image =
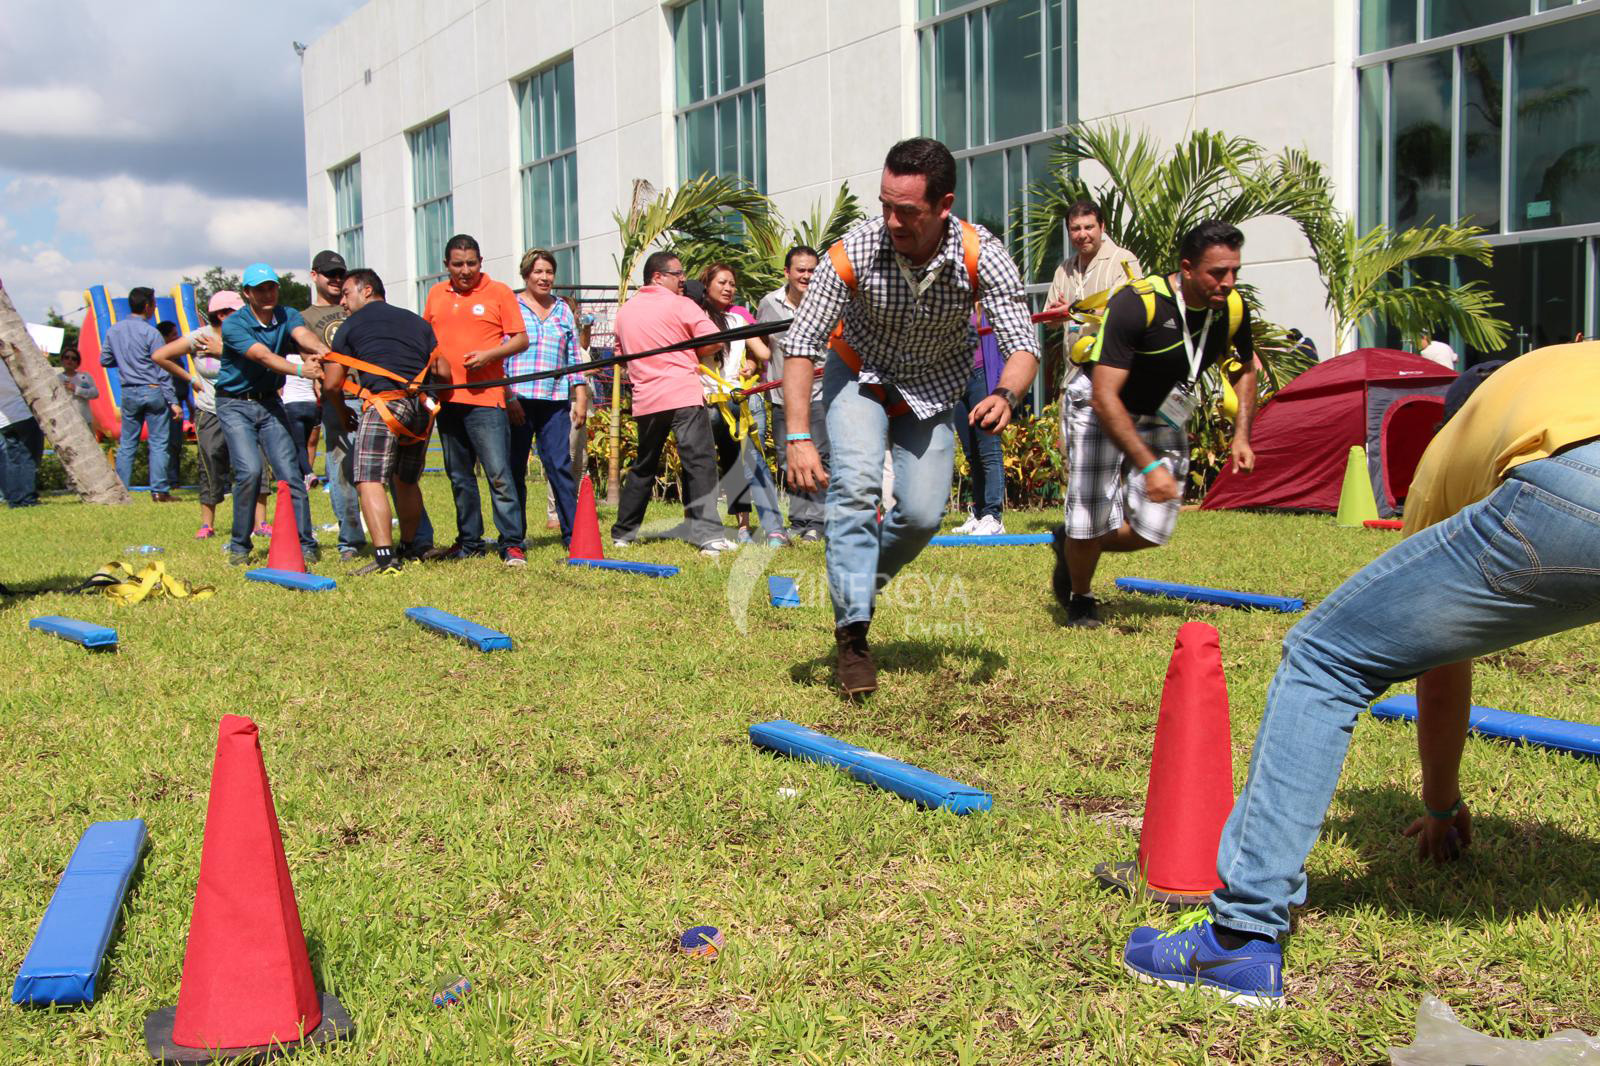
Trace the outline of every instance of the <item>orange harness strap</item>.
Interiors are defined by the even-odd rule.
[[[958,220],[961,230],[963,260],[975,298],[979,288],[978,267],[981,241],[976,228],[964,220]],[[853,294],[858,290],[858,279],[842,239],[829,247],[828,254],[835,272]],[[890,418],[912,412],[910,406],[905,400],[878,383],[864,383],[861,388],[883,405]],[[844,340],[842,317],[830,337],[829,347],[858,378],[862,367],[861,356]]]
[[[420,395],[413,390],[426,378],[429,368],[426,364],[414,379],[408,380],[387,369],[350,356],[329,352],[323,357],[325,362],[333,362],[355,371],[359,371],[391,379],[402,384],[406,388],[374,392],[360,385],[353,374],[347,374],[343,383],[343,392],[363,401],[365,406],[375,408],[388,429],[402,440],[410,443],[425,442],[430,437],[437,406],[428,397],[423,397],[423,405],[428,414],[428,422],[421,435],[416,434],[394,417],[389,407],[389,402]]]

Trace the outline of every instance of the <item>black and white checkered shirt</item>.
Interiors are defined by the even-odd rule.
[[[833,268],[831,257],[825,252],[783,342],[787,355],[823,361],[834,325],[843,316],[843,339],[862,357],[861,382],[890,385],[904,398],[918,418],[928,418],[951,407],[971,376],[978,337],[969,320],[974,300],[963,255],[960,227],[952,214],[943,245],[923,269],[912,271],[919,283],[932,271],[940,277],[918,298],[897,267],[895,251],[881,218],[861,223],[842,238],[858,282],[853,294]],[[1004,356],[1023,350],[1037,355],[1037,342],[1019,271],[1001,242],[980,225],[979,295]]]

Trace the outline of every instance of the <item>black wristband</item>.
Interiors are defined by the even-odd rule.
[[[1014,411],[1017,406],[1019,401],[1017,396],[1009,389],[1003,386],[997,386],[989,395],[1002,397]]]

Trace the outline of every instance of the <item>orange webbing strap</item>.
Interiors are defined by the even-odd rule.
[[[979,289],[979,259],[981,248],[981,240],[976,228],[964,220],[958,220],[961,231],[963,260],[975,300]],[[829,247],[828,254],[835,273],[852,293],[857,292],[858,280],[842,238]],[[857,377],[862,367],[861,356],[844,340],[842,318],[830,337],[829,347]],[[864,383],[861,388],[882,404],[891,417],[909,413],[912,409],[904,399],[891,395],[883,385],[875,383]]]
[[[363,401],[365,405],[376,409],[387,428],[401,440],[412,443],[423,442],[429,439],[437,407],[426,396],[421,399],[428,416],[428,422],[421,435],[416,434],[394,417],[388,405],[390,401],[419,396],[414,390],[425,378],[430,368],[425,364],[414,379],[408,380],[387,369],[353,357],[329,351],[323,361],[336,363],[354,371],[360,371],[391,379],[402,384],[406,388],[374,392],[360,385],[353,374],[347,374],[343,383],[343,391]]]

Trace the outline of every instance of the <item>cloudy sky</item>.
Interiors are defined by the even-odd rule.
[[[259,258],[305,276],[305,173],[299,61],[291,44],[312,41],[362,4],[362,0],[283,0],[247,6],[216,0],[151,0],[130,6],[87,0],[3,0],[0,4],[0,279],[25,319],[42,323],[47,307],[66,313],[82,306],[82,290],[98,281],[116,294],[143,283],[164,291],[185,274],[198,274],[214,264],[236,269]]]

